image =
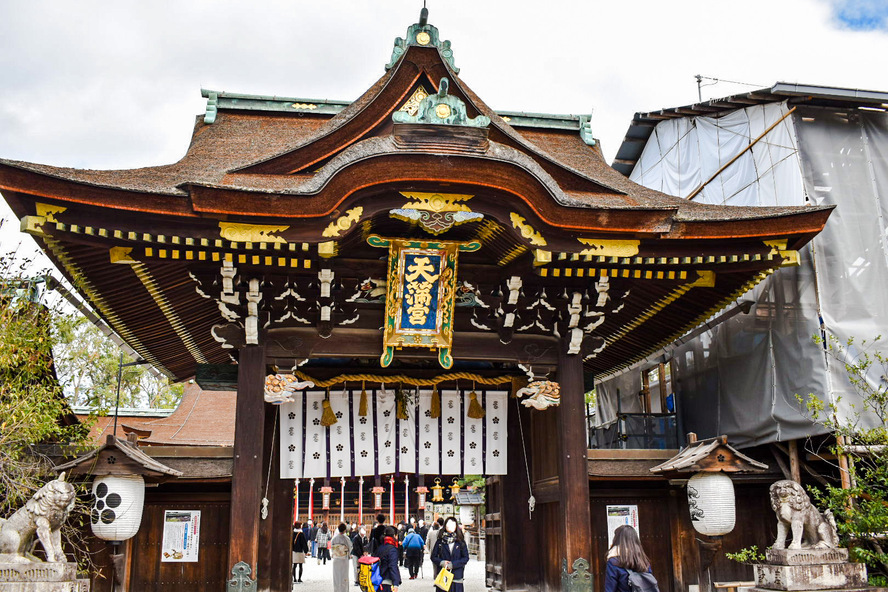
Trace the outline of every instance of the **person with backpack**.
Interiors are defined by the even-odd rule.
[[[453,573],[453,580],[449,592],[464,592],[464,570],[469,558],[468,548],[462,531],[459,527],[454,517],[448,517],[445,521],[442,529],[439,534],[431,557],[433,564],[437,564],[440,569],[447,569]]]
[[[403,544],[405,556],[405,563],[408,570],[410,580],[416,579],[420,568],[423,557],[424,541],[420,535],[416,533],[414,529],[410,528],[404,539]]]
[[[605,576],[605,587],[604,592],[659,592],[658,585],[652,573],[651,564],[641,545],[637,532],[632,526],[622,525],[615,529],[612,546],[608,549]]]
[[[398,592],[398,588],[401,583],[401,578],[399,569],[398,548],[399,544],[397,530],[391,526],[386,526],[384,530],[383,544],[377,549],[377,555],[379,558],[379,571],[382,578],[381,587],[381,592]]]

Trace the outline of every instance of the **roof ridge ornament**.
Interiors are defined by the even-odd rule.
[[[481,114],[474,118],[468,118],[464,101],[455,96],[448,94],[449,86],[449,79],[444,77],[440,80],[438,92],[424,98],[414,116],[405,111],[397,111],[393,113],[392,118],[395,123],[453,125],[466,127],[485,128],[490,124],[490,118]]]
[[[451,42],[447,40],[441,41],[437,27],[428,24],[428,9],[424,6],[421,11],[419,21],[409,27],[405,38],[396,37],[390,61],[384,68],[390,71],[410,46],[428,47],[432,46],[437,47],[441,56],[448,64],[455,74],[459,74],[459,69],[455,66]]]

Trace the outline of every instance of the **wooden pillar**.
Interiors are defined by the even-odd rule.
[[[559,348],[558,379],[561,390],[561,403],[557,410],[557,433],[554,437],[558,438],[561,529],[565,542],[565,557],[570,571],[574,571],[572,565],[577,558],[591,559],[591,537],[590,496],[588,470],[583,365],[582,356],[575,354],[567,354],[564,344]]]
[[[800,468],[800,462],[798,446],[798,440],[790,440],[788,443],[789,456],[790,460],[790,471],[792,480],[797,483],[801,483]]]
[[[248,345],[240,350],[238,369],[238,381],[232,481],[228,567],[227,580],[231,579],[231,569],[239,562],[246,562],[252,571],[250,578],[256,579],[259,547],[260,504],[262,496],[263,472],[263,449],[266,415],[263,393],[265,377],[265,345]]]

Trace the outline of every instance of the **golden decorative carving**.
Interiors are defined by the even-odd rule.
[[[54,215],[60,214],[66,211],[66,207],[35,202],[36,211],[37,215],[46,219],[46,221],[54,223],[58,222]]]
[[[27,216],[23,216],[20,221],[20,231],[35,236],[39,236],[43,237],[48,236],[43,229],[43,225],[46,221],[46,218],[39,216],[33,216],[29,215]]]
[[[307,103],[295,103],[291,105],[294,109],[309,110],[313,110],[318,108],[317,104]]]
[[[416,201],[410,201],[401,206],[402,209],[412,209],[439,212],[449,211],[456,212],[460,211],[471,212],[470,208],[466,204],[456,203],[467,201],[471,199],[474,195],[437,193],[411,192],[401,192],[402,195]]]
[[[425,46],[429,44],[431,40],[431,37],[429,33],[425,31],[420,31],[416,36],[416,40],[420,45]]]
[[[691,287],[714,287],[715,285],[716,275],[714,271],[708,270],[697,270],[697,279],[689,284]]]
[[[421,102],[430,95],[424,88],[420,86],[414,92],[411,96],[399,110],[400,111],[405,112],[414,117],[418,112]]]
[[[133,247],[116,246],[109,249],[110,263],[129,264],[136,263],[136,260],[132,258],[131,254],[133,250]]]
[[[546,246],[547,242],[540,233],[536,231],[533,227],[526,223],[525,218],[514,212],[510,212],[510,218],[514,228],[518,229],[521,236],[531,244],[537,246]]]
[[[578,238],[578,241],[589,247],[579,252],[583,255],[621,257],[630,257],[638,254],[640,242],[639,240],[620,240],[604,239]]]
[[[534,249],[534,260],[533,265],[537,266],[545,265],[552,262],[552,252],[540,249]]]
[[[435,108],[435,113],[439,118],[444,119],[451,115],[451,110],[450,106],[444,103],[439,103]]]
[[[781,239],[777,240],[769,240],[763,241],[764,245],[771,248],[771,255],[777,255],[779,251],[786,250],[787,246],[787,239]]]
[[[352,226],[359,221],[363,213],[363,207],[357,207],[347,211],[343,216],[341,216],[329,224],[322,234],[323,237],[336,237],[341,236],[341,233],[347,230]]]
[[[337,243],[334,241],[326,241],[318,244],[318,253],[320,257],[325,258],[329,258],[334,257],[337,253]]]
[[[283,238],[272,234],[286,231],[290,226],[259,225],[240,223],[219,222],[220,232],[221,237],[232,242],[283,243],[288,242]]]

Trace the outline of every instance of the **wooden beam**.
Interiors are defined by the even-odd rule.
[[[658,367],[659,388],[660,398],[660,413],[667,413],[667,401],[668,391],[666,381],[666,367],[665,363],[660,363]]]
[[[336,328],[328,339],[321,338],[314,327],[269,329],[267,345],[268,356],[285,365],[287,360],[328,357],[378,358],[382,352],[382,337],[379,330]],[[509,344],[502,344],[497,333],[467,332],[457,332],[454,336],[453,357],[462,360],[478,360],[498,362],[518,362],[535,365],[557,365],[558,340],[553,337],[530,335],[515,335]],[[437,353],[424,348],[405,347],[395,353],[395,359],[437,359]]]
[[[558,379],[561,389],[561,403],[557,410],[557,434],[559,457],[560,508],[561,516],[560,534],[564,539],[564,554],[562,558],[567,560],[567,565],[571,567],[576,559],[581,558],[591,561],[591,527],[589,482],[586,452],[586,428],[584,390],[583,362],[581,356],[566,354],[566,346],[559,347]]]
[[[249,345],[240,349],[236,414],[230,519],[231,529],[229,540],[228,571],[225,575],[226,582],[230,577],[231,569],[239,562],[243,561],[250,565],[253,579],[257,578],[259,549],[260,503],[262,495],[263,469],[263,449],[266,415],[263,395],[266,372],[264,345]]]

